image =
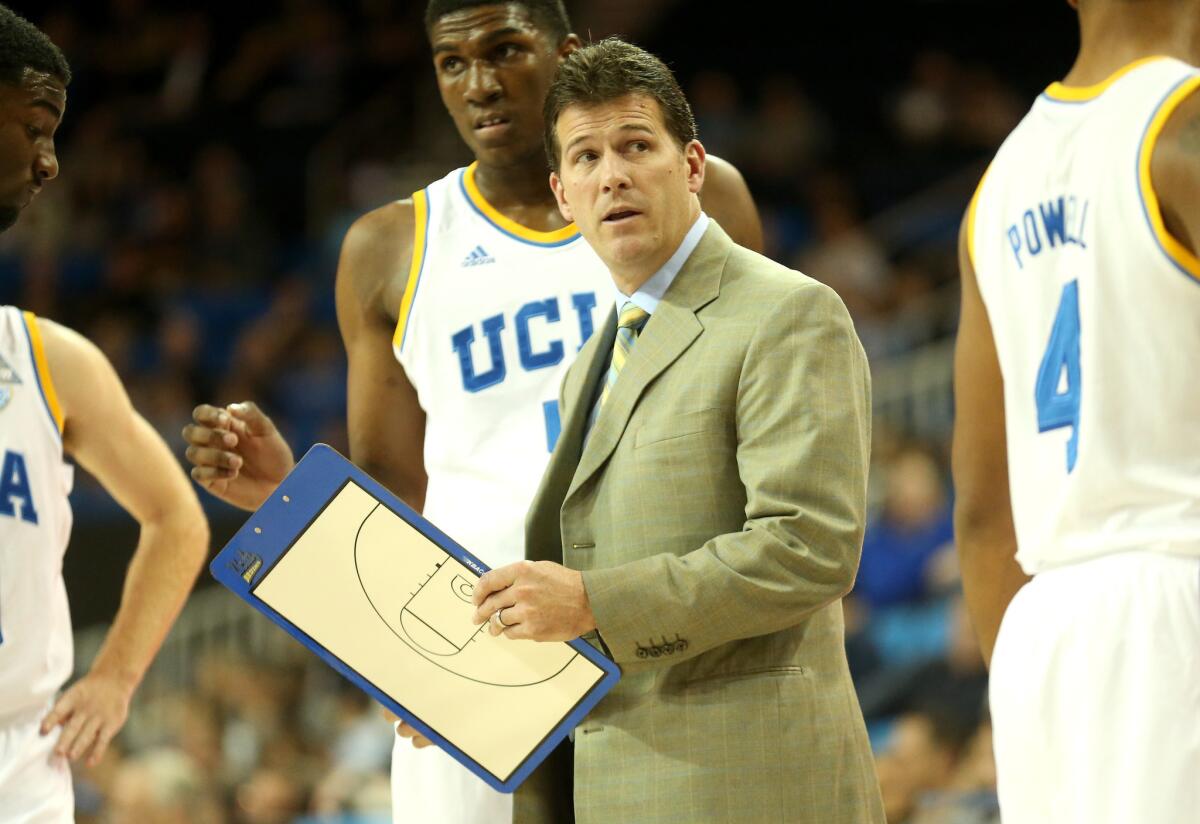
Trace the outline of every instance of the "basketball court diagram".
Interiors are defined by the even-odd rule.
[[[526,687],[546,682],[564,671],[579,653],[564,644],[534,644],[491,635],[484,625],[471,621],[475,608],[471,601],[477,574],[427,541],[406,522],[379,503],[364,517],[354,535],[353,561],[363,596],[392,633],[419,655],[443,669],[468,680],[497,687]],[[514,645],[520,645],[520,656],[514,656]]]

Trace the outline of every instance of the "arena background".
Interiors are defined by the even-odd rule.
[[[0,299],[72,325],[96,341],[118,368],[138,407],[181,455],[180,431],[196,402],[256,399],[275,417],[298,452],[319,439],[344,449],[344,360],[334,320],[332,286],[340,238],[355,216],[419,187],[469,159],[438,99],[417,2],[299,0],[221,5],[118,0],[67,3],[12,2],[66,52],[75,75],[57,145],[62,174],[0,241]],[[971,822],[996,820],[984,694],[986,679],[961,609],[952,545],[947,457],[952,413],[950,359],[957,304],[956,236],[959,220],[985,163],[1040,90],[1068,70],[1078,42],[1073,13],[1065,1],[818,4],[714,4],[664,0],[580,0],[566,5],[584,39],[619,33],[663,56],[675,69],[695,108],[704,144],[742,169],[762,211],[769,254],[833,285],[850,307],[873,365],[876,409],[872,510],[859,583],[847,604],[850,657],[876,748],[890,822]],[[304,814],[386,821],[388,728],[367,703],[273,628],[219,591],[206,574],[149,676],[119,747],[98,770],[79,773],[80,821],[286,822]],[[80,470],[72,500],[77,520],[65,567],[82,665],[86,665],[117,605],[123,572],[137,537],[133,523]],[[202,494],[219,550],[243,515]]]

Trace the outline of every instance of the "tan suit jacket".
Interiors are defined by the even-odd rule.
[[[824,285],[738,246],[713,222],[643,330],[587,441],[583,433],[598,384],[608,369],[616,315],[584,347],[561,388],[562,433],[527,519],[527,557],[581,569],[602,644],[623,671],[621,681],[575,731],[573,816],[577,822],[810,822],[814,824],[867,824],[884,821],[870,749],[844,654],[841,598],[853,584],[861,549],[870,436],[869,376],[865,356],[842,301]],[[517,792],[516,823],[569,820],[572,776],[556,772],[553,759]]]

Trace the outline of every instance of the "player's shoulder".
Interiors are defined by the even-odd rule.
[[[382,244],[396,248],[406,244],[411,246],[415,222],[415,210],[414,201],[410,198],[393,201],[363,214],[352,223],[346,234],[344,245],[356,252],[368,252]]]
[[[105,357],[99,348],[83,334],[68,326],[45,317],[37,316],[32,318],[37,327],[36,331],[45,349],[47,358],[52,368],[58,363],[73,369],[81,363],[85,364],[97,358]]]
[[[1200,74],[1193,82],[1167,116],[1155,143],[1152,159],[1152,172],[1155,184],[1169,182],[1173,172],[1191,172],[1200,165]]]
[[[714,155],[707,155],[705,162],[705,183],[710,186],[714,184],[722,188],[737,185],[745,185],[744,178],[735,165],[729,161]]]
[[[31,335],[44,353],[48,376],[42,377],[52,386],[64,423],[74,418],[83,407],[93,404],[98,396],[106,395],[120,386],[120,380],[104,352],[83,334],[66,325],[41,316],[31,317]]]
[[[1168,232],[1187,246],[1194,253],[1200,240],[1196,235],[1197,228],[1194,216],[1200,208],[1200,74],[1193,74],[1178,86],[1179,98],[1168,101],[1169,110],[1161,113],[1166,116],[1159,133],[1152,140],[1149,168],[1151,189],[1158,203]]]
[[[412,258],[415,220],[415,208],[412,198],[394,201],[367,212],[354,221],[345,234],[338,267],[338,287],[339,301],[344,297],[386,312],[389,306],[399,305],[394,293],[402,290]]]

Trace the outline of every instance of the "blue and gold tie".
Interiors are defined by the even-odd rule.
[[[618,316],[618,324],[609,368],[599,396],[593,406],[587,422],[584,437],[585,441],[589,438],[597,420],[601,408],[607,399],[619,375],[642,328],[649,319],[649,314],[632,302],[625,302]]]
[[[598,406],[603,407],[628,357],[639,334],[649,317],[647,312],[632,302],[625,302],[618,317],[618,324],[610,366],[601,393]]]

